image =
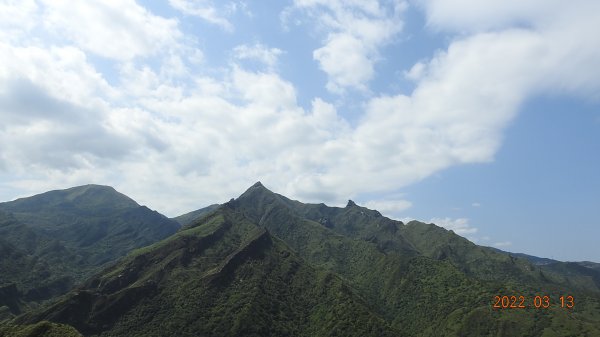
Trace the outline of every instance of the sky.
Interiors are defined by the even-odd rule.
[[[297,200],[343,207],[349,199],[396,219],[433,222],[482,245],[556,259],[600,261],[600,108],[600,19],[600,2],[593,0],[487,0],[363,0],[215,1],[203,0],[133,1],[0,0],[0,200],[6,201],[50,190],[92,183],[107,185],[170,217],[236,197],[258,180],[271,190]]]

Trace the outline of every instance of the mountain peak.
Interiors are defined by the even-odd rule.
[[[111,186],[92,184],[85,185],[74,187],[64,190],[54,191],[63,198],[63,200],[80,204],[84,204],[95,207],[103,207],[119,209],[124,208],[131,208],[140,206],[134,200],[119,192]]]
[[[67,204],[75,205],[75,207],[82,209],[91,209],[95,210],[102,209],[122,209],[139,207],[139,205],[132,199],[117,191],[113,187],[101,185],[89,184],[61,190],[55,190],[31,196],[0,204],[0,208],[10,212],[29,212],[29,211],[55,207],[63,207]]]
[[[265,193],[269,194],[270,193],[274,193],[268,189],[259,181],[257,181],[257,182],[247,189],[240,197],[247,197],[253,195],[261,195]]]
[[[346,208],[351,207],[357,206],[355,202],[351,200],[348,200],[348,202],[346,206]]]

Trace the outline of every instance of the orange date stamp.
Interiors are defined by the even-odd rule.
[[[569,295],[565,295],[558,297],[558,300],[547,295],[537,295],[533,297],[520,296],[516,295],[505,296],[496,295],[493,300],[492,305],[492,309],[524,309],[528,308],[543,309],[547,309],[551,307],[559,307],[569,309],[573,309],[575,305],[575,300],[573,296]]]

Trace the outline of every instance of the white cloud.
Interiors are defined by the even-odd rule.
[[[390,42],[395,35],[401,31],[402,23],[400,16],[407,6],[404,1],[382,2],[375,0],[366,1],[306,0],[295,0],[294,4],[296,8],[306,10],[316,21],[321,28],[326,31],[326,37],[323,41],[324,45],[313,52],[313,58],[319,62],[320,67],[328,76],[327,89],[332,92],[343,93],[347,87],[363,91],[367,91],[367,83],[374,77],[374,65],[381,56],[378,50],[384,45]]]
[[[7,41],[11,40],[15,42],[27,38],[26,34],[37,25],[38,6],[34,0],[6,0],[0,3],[0,41]]]
[[[353,151],[354,157],[341,157],[337,165],[332,166],[331,174],[319,176],[323,186],[345,190],[341,178],[356,175],[363,178],[351,185],[358,190],[386,191],[392,182],[398,187],[413,183],[442,169],[459,164],[492,161],[496,152],[501,145],[503,130],[514,117],[525,99],[541,93],[569,93],[595,98],[600,90],[600,42],[587,34],[600,29],[599,21],[587,16],[587,12],[582,17],[588,19],[581,23],[577,20],[563,28],[553,26],[542,30],[508,28],[500,31],[477,33],[456,38],[445,52],[440,52],[427,62],[411,95],[380,96],[369,101],[365,113],[351,136],[343,140]],[[593,22],[599,27],[591,28]]]
[[[472,207],[481,207],[481,204],[477,202],[473,202],[475,203],[472,203]]]
[[[394,200],[386,199],[381,200],[375,200],[369,201],[364,203],[364,206],[368,208],[380,211],[383,215],[394,219],[398,219],[398,215],[404,211],[412,207],[412,203],[410,201],[402,199],[392,199]]]
[[[457,234],[463,236],[469,236],[473,234],[477,233],[478,229],[473,227],[469,224],[469,219],[465,218],[460,218],[454,219],[446,217],[447,218],[431,218],[430,222],[449,230],[453,231]]]
[[[366,46],[361,41],[350,34],[342,33],[332,34],[328,37],[325,46],[314,51],[313,56],[320,64],[321,69],[329,75],[330,79],[327,84],[327,89],[332,92],[341,93],[345,87],[352,87],[362,90],[367,90],[365,83],[372,78],[374,72],[372,60],[369,57],[369,51],[365,50]]]
[[[15,47],[9,44],[0,42],[0,89],[5,92],[12,89],[12,83],[26,81],[53,97],[90,108],[101,103],[103,98],[113,97],[117,94],[98,71],[88,61],[85,53],[80,49],[73,47],[55,47],[43,48],[34,46],[22,47]],[[20,96],[19,100],[34,99]]]
[[[169,0],[169,4],[174,8],[188,15],[195,16],[214,24],[218,25],[228,31],[233,31],[233,25],[224,16],[220,14],[218,10],[210,1],[202,0]],[[230,4],[231,11],[237,10],[237,4]]]
[[[505,46],[500,55],[504,57],[504,62],[496,63],[503,66],[497,70],[511,70],[511,82],[521,85],[516,88],[526,94],[538,93],[546,90],[593,95],[598,98],[597,93],[600,87],[596,71],[587,71],[591,69],[598,69],[600,42],[594,36],[600,25],[595,15],[600,9],[600,2],[579,0],[568,3],[556,0],[548,1],[537,0],[525,2],[496,0],[483,3],[472,0],[453,0],[449,1],[431,0],[423,0],[429,25],[436,29],[462,32],[464,37],[457,40],[450,46],[449,51],[454,45],[462,47],[465,42],[473,58],[471,62],[476,67],[492,70],[486,62],[486,55],[482,58],[476,57],[477,52],[482,52],[484,47],[489,46],[495,48],[502,47],[502,43],[508,42],[512,39],[517,40],[515,46]]]
[[[422,62],[416,62],[410,70],[404,73],[405,77],[406,78],[413,81],[417,81],[421,79],[424,75],[425,70],[426,68],[426,64]]]
[[[83,49],[104,57],[120,60],[128,60],[138,56],[142,57],[152,55],[165,48],[173,47],[181,34],[177,26],[177,21],[154,15],[132,0],[116,1],[105,1],[93,0],[87,1],[43,0],[45,8],[43,18],[44,28],[58,36],[70,39]]]
[[[278,61],[279,56],[284,52],[277,48],[271,48],[259,43],[255,43],[257,44],[251,45],[244,44],[235,47],[233,51],[236,58],[240,60],[253,60],[258,61],[266,65],[269,69],[273,69],[276,65]]]
[[[557,0],[531,0],[527,1],[509,0],[495,0],[483,2],[475,0],[419,0],[419,4],[423,5],[427,13],[428,24],[437,28],[470,33],[491,30],[503,29],[509,26],[528,25],[538,26],[552,20],[553,16],[565,14],[557,11],[555,9],[565,10],[569,7],[577,7],[583,1],[574,1],[567,3]]]
[[[118,132],[136,135],[138,144],[146,144],[132,150],[145,159],[120,162],[111,171],[121,172],[122,189],[143,202],[162,205],[161,210],[170,214],[175,214],[210,203],[225,201],[239,193],[256,180],[261,180],[278,191],[285,192],[286,186],[302,175],[319,169],[323,163],[319,157],[312,159],[311,154],[316,147],[338,137],[339,133],[348,131],[348,126],[337,114],[333,106],[319,99],[314,100],[310,112],[297,106],[294,86],[272,73],[252,72],[233,66],[226,81],[216,86],[207,78],[192,95],[178,97],[173,95],[157,96],[151,105],[158,114],[142,109],[113,109],[109,114],[109,126]],[[206,192],[198,194],[198,188]],[[145,89],[141,88],[138,92],[144,93]]]

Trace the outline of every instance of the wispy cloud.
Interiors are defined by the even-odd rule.
[[[365,202],[364,206],[370,209],[378,210],[385,216],[395,219],[399,219],[400,214],[404,211],[412,207],[412,203],[410,201],[403,199],[383,199],[381,200],[376,200]]]
[[[252,45],[245,44],[234,47],[234,55],[237,59],[242,60],[253,60],[258,61],[262,63],[268,67],[268,69],[274,69],[278,61],[279,56],[284,52],[277,48],[270,48],[260,43],[256,43]]]
[[[463,236],[469,236],[478,232],[477,228],[470,225],[468,218],[458,218],[454,219],[446,217],[447,218],[431,218],[430,222],[449,230],[453,231],[457,234]]]
[[[234,27],[229,20],[224,17],[218,10],[216,6],[211,1],[203,0],[169,0],[169,4],[174,8],[188,15],[195,16],[208,22],[219,26],[228,31],[233,31]],[[230,4],[230,10],[237,10],[237,5],[233,4]]]

